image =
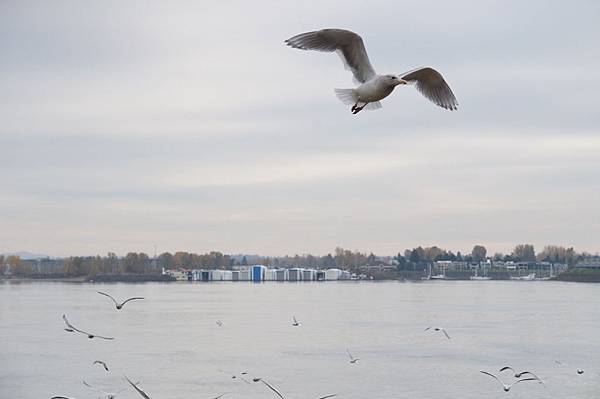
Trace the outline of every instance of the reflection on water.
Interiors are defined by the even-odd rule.
[[[247,370],[250,376],[265,378],[288,398],[306,399],[337,392],[340,398],[429,398],[435,396],[453,398],[504,398],[508,395],[523,398],[596,398],[600,390],[600,285],[571,283],[482,281],[478,282],[433,282],[411,283],[336,282],[287,284],[267,283],[78,284],[48,283],[0,284],[0,398],[46,398],[58,394],[80,398],[97,397],[97,393],[82,385],[82,380],[110,392],[127,387],[123,374],[142,382],[140,386],[152,398],[213,397],[227,391],[232,398],[268,398],[274,395],[264,384],[247,384],[230,376]],[[546,387],[522,382],[505,394],[498,383],[478,370],[496,371],[503,366],[535,371],[546,383]],[[117,338],[113,341],[90,340],[83,335],[64,332],[61,316],[64,312],[77,327]],[[129,303],[120,311],[96,290],[107,292],[118,298],[142,296],[148,299]],[[452,339],[423,330],[429,326],[445,326]],[[95,359],[108,362],[110,373],[92,364]],[[139,395],[130,388],[117,397],[135,399]],[[347,347],[361,362],[349,364]],[[294,314],[302,324],[298,328],[290,325]],[[582,375],[576,374],[576,367],[587,371]],[[575,368],[557,365],[555,359]]]

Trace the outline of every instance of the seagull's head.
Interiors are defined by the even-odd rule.
[[[403,84],[407,84],[408,82],[402,79],[399,76],[391,74],[389,75],[385,75],[385,79],[387,83],[393,86],[395,86]]]

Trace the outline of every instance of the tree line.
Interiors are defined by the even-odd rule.
[[[302,267],[307,268],[337,268],[354,272],[359,271],[361,267],[388,264],[387,258],[383,259],[371,253],[365,253],[337,247],[333,252],[322,256],[309,254],[289,256],[253,256],[250,263],[246,257],[233,256],[214,250],[203,254],[181,251],[173,252],[163,252],[154,259],[143,253],[129,252],[122,258],[111,252],[104,256],[90,256],[86,257],[74,256],[57,260],[46,260],[48,262],[55,262],[53,271],[62,273],[69,276],[92,276],[100,274],[133,274],[158,273],[163,269],[231,269],[236,266],[243,266],[252,263],[278,268]],[[496,253],[490,257],[484,245],[475,245],[469,253],[463,254],[459,251],[455,252],[435,246],[407,249],[402,253],[398,253],[393,259],[398,270],[422,270],[434,261],[451,261],[480,262],[490,259],[494,261],[518,261],[530,262],[541,261],[566,264],[571,267],[579,261],[592,255],[586,252],[578,253],[571,247],[546,245],[541,252],[536,253],[533,244],[519,244],[508,254]],[[23,275],[36,274],[45,260],[33,261],[23,260],[16,256],[0,256],[0,276],[8,269],[14,274]]]

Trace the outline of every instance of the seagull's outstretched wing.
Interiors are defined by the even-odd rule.
[[[504,386],[504,384],[499,378],[492,374],[488,372],[481,370],[480,373],[482,373],[492,377],[493,378],[497,380],[500,384]]]
[[[350,70],[358,82],[363,83],[373,78],[376,74],[369,60],[362,38],[357,34],[348,30],[338,29],[322,29],[322,30],[304,33],[294,36],[284,42],[294,48],[305,50],[313,50],[327,52],[337,51],[344,63],[346,68]]]
[[[126,379],[132,386],[142,397],[146,399],[150,399],[148,395],[143,391],[137,387],[137,384],[133,383],[126,375],[125,377]]]
[[[258,380],[261,382],[262,382],[274,392],[282,399],[284,399],[284,398],[281,393],[266,381],[262,378]]]
[[[109,369],[107,365],[104,361],[97,360],[93,362],[93,365],[98,364],[102,365],[105,370],[105,371],[109,371]]]
[[[109,297],[115,304],[116,305],[118,306],[119,305],[117,301],[110,295],[106,293],[98,291],[96,292],[98,293],[105,296]]]
[[[142,300],[146,298],[142,297],[133,297],[131,298],[130,298],[124,301],[121,305],[122,306],[126,304],[128,302],[134,300]]]
[[[410,71],[400,75],[400,78],[410,83],[415,83],[418,90],[428,99],[440,107],[450,110],[457,110],[458,103],[452,91],[440,73],[432,68],[426,67]]]
[[[524,379],[520,379],[514,382],[510,385],[511,387],[520,382],[525,381],[538,381],[538,379],[536,378],[522,378]]]
[[[511,372],[515,373],[515,370],[513,368],[509,366],[504,366],[506,367],[503,367],[498,371],[502,372],[506,370],[511,370]]]
[[[318,398],[319,399],[326,399],[332,397],[337,396],[337,394],[332,394],[328,395]]]
[[[444,328],[441,329],[441,330],[447,338],[447,339],[451,339],[451,338],[448,334]]]
[[[75,327],[68,321],[65,314],[64,313],[62,317],[64,321],[68,328],[64,330],[71,331],[76,331],[80,333],[82,333],[86,335],[90,335],[90,333],[86,332]]]

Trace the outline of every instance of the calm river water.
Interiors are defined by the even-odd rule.
[[[337,392],[339,399],[392,398],[600,398],[600,284],[545,282],[432,282],[411,283],[381,282],[265,283],[74,284],[66,283],[0,283],[0,398],[37,399],[60,395],[76,398],[96,398],[100,395],[82,384],[82,380],[109,392],[128,387],[122,375],[135,379],[151,398],[212,398],[227,391],[225,398],[275,398],[263,383],[246,383],[229,375],[247,371],[249,377],[264,377],[288,399],[312,399]],[[496,371],[504,365],[536,372],[547,385],[523,381],[506,394],[498,383],[478,370]],[[76,327],[116,338],[112,341],[89,339],[81,334],[64,332],[63,312]],[[119,312],[109,299],[96,293],[98,289],[119,298],[142,295],[146,300],[130,302]],[[452,339],[424,329],[429,326],[445,326]],[[117,398],[142,398],[131,388],[118,394]],[[106,372],[92,361],[105,360],[111,371]],[[350,365],[346,349],[361,361]],[[294,314],[302,326],[291,326]],[[577,367],[586,371],[581,376],[576,373]],[[511,382],[509,372],[502,377]]]

